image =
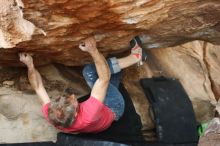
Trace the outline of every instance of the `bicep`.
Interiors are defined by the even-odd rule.
[[[40,87],[42,88],[38,88],[36,91],[37,94],[41,101],[43,105],[49,103],[50,101],[50,99],[44,87]]]
[[[94,85],[91,92],[91,96],[95,98],[101,102],[103,103],[106,95],[109,82],[110,81],[102,81],[99,79],[98,78]]]

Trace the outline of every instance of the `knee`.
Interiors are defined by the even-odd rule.
[[[95,82],[97,80],[97,76],[95,66],[94,64],[88,64],[90,65],[86,65],[83,70],[82,72],[83,76],[86,81]]]
[[[125,102],[123,96],[122,98],[121,104],[122,110],[122,115],[124,113],[125,107]]]
[[[85,76],[87,72],[88,68],[87,70],[87,66],[86,64],[83,68],[82,72],[83,76]]]
[[[82,73],[84,77],[88,77],[88,76],[92,71],[91,65],[89,64],[90,65],[85,65],[83,69]]]
[[[125,102],[123,98],[123,96],[120,100],[119,104],[118,105],[118,110],[117,113],[118,111],[117,116],[116,120],[118,120],[123,116],[125,109]]]

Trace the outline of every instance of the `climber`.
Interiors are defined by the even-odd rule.
[[[42,107],[42,111],[47,121],[53,125],[58,129],[64,132],[73,133],[95,133],[103,131],[109,127],[113,121],[118,121],[123,114],[125,105],[124,106],[124,101],[122,96],[118,89],[119,84],[121,80],[121,69],[122,69],[141,62],[146,59],[146,53],[143,51],[141,42],[138,36],[133,38],[131,42],[131,54],[126,57],[118,59],[116,57],[110,58],[106,61],[102,54],[98,50],[96,46],[96,42],[94,38],[90,37],[85,40],[79,44],[79,48],[84,51],[90,54],[93,59],[94,64],[89,64],[84,67],[83,71],[83,75],[88,85],[91,89],[91,93],[89,98],[85,101],[79,104],[74,94],[67,97],[60,96],[60,97],[54,99],[50,99],[43,85],[41,77],[39,73],[34,66],[32,58],[30,54],[26,53],[19,53],[20,61],[22,62],[27,66],[28,70],[28,77],[31,85],[41,100],[43,105]]]

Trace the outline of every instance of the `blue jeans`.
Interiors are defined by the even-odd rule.
[[[104,102],[105,105],[107,106],[115,113],[116,117],[115,121],[119,120],[122,115],[123,115],[125,106],[124,99],[122,95],[118,89],[122,76],[120,66],[119,66],[116,58],[114,56],[113,58],[109,58],[107,61],[111,72],[111,77],[110,82],[108,87],[106,96]],[[84,67],[83,71],[83,75],[89,87],[92,89],[94,84],[98,78],[98,75],[96,71],[96,68],[94,64],[88,64]]]

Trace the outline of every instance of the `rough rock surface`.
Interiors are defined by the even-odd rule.
[[[162,75],[179,79],[187,92],[192,102],[196,115],[198,121],[207,121],[212,119],[214,106],[220,97],[220,48],[219,44],[220,34],[220,1],[215,0],[129,0],[41,0],[0,0],[1,5],[0,8],[0,66],[21,66],[18,60],[17,53],[24,51],[34,53],[34,62],[38,65],[42,65],[54,62],[70,66],[80,66],[92,60],[87,54],[80,51],[77,46],[80,41],[93,34],[96,37],[100,51],[106,55],[124,56],[128,53],[129,41],[135,35],[140,35],[144,43],[148,53],[148,61],[142,67],[132,67],[124,71],[124,83],[130,94],[143,123],[143,132],[147,139],[152,139],[153,134],[148,132],[154,125],[149,113],[149,104],[139,84],[139,79],[143,77],[161,76]],[[55,140],[57,131],[46,123],[42,116],[40,109],[40,104],[28,83],[26,75],[22,69],[14,68],[9,69],[0,67],[0,134],[0,142],[2,143]],[[80,74],[80,68],[75,68],[70,69],[62,66],[44,66],[39,69],[44,81],[46,88],[51,96],[56,96],[62,93],[74,93],[79,96],[89,92]],[[181,44],[193,40],[202,40]],[[12,98],[14,102],[9,102]],[[172,47],[176,45],[180,46]]]
[[[213,114],[214,106],[219,98],[219,86],[220,86],[218,74],[219,74],[220,60],[219,53],[220,55],[220,46],[216,46],[211,44],[200,41],[193,41],[195,42],[188,43],[175,47],[160,49],[154,49],[148,51],[148,60],[146,64],[140,68],[134,67],[126,71],[124,79],[125,79],[126,86],[131,95],[134,97],[133,100],[136,105],[137,110],[142,114],[142,119],[145,124],[145,128],[152,128],[152,121],[148,118],[149,114],[148,105],[142,105],[146,100],[143,96],[142,90],[139,84],[139,78],[158,76],[164,76],[179,79],[190,98],[193,104],[197,119],[200,122],[204,122],[210,120],[214,116]]]
[[[165,76],[179,79],[189,96],[192,102],[198,122],[206,122],[213,118],[214,114],[214,105],[219,97],[219,90],[220,82],[218,77],[220,64],[219,63],[220,46],[216,46],[208,43],[197,41],[185,44],[180,46],[163,49],[148,50],[148,60],[142,67],[133,66],[123,71],[124,77],[123,82],[129,93],[130,94],[137,111],[140,114],[143,125],[143,133],[147,140],[155,140],[155,133],[153,133],[154,123],[149,112],[149,103],[142,90],[139,83],[140,78],[156,76]],[[40,108],[41,107],[36,95],[30,87],[27,78],[26,70],[19,68],[2,68],[0,71],[0,116],[0,133],[6,133],[4,135],[0,134],[0,143],[39,141],[51,140],[55,141],[57,131],[47,123],[43,118]],[[38,68],[43,77],[44,83],[49,94],[52,98],[59,95],[75,93],[78,97],[87,94],[89,90],[81,74],[82,68],[71,67],[66,67],[59,65],[49,65]],[[36,125],[42,125],[37,130]],[[8,102],[12,99],[13,97],[13,102]],[[42,135],[42,131],[47,134]],[[20,133],[19,136],[14,133]],[[3,108],[7,106],[7,110]],[[13,128],[13,133],[11,132]]]
[[[219,45],[220,27],[220,1],[214,0],[199,1],[197,0],[122,0],[100,0],[96,1],[92,0],[43,0],[39,1],[33,0],[1,0],[0,3],[6,3],[6,5],[2,6],[0,11],[1,23],[0,31],[2,36],[9,36],[9,41],[4,37],[0,37],[0,45],[4,48],[17,44],[16,48],[6,49],[0,49],[0,65],[13,66],[22,65],[18,63],[17,52],[24,51],[36,53],[37,64],[44,64],[51,61],[73,66],[81,65],[89,61],[88,55],[80,51],[77,46],[80,41],[92,34],[96,36],[101,51],[106,55],[113,54],[127,50],[129,40],[137,34],[141,34],[142,38],[145,43],[146,48],[163,48],[176,45],[185,42],[197,39],[205,40]],[[46,32],[47,36],[41,35],[33,35],[31,41],[30,38],[33,32],[33,24],[39,28],[41,28]],[[23,1],[24,9],[21,11],[19,7]],[[42,56],[47,57],[47,59],[42,59]],[[28,25],[24,24],[23,21],[27,22]],[[21,18],[23,14],[25,19]],[[8,10],[3,13],[4,9]]]
[[[28,142],[51,141],[55,141],[56,139],[57,130],[45,120],[41,111],[41,105],[40,101],[35,93],[30,87],[27,77],[26,70],[22,69],[14,68],[4,68],[0,70],[0,134],[0,143],[17,143]],[[42,75],[45,87],[49,94],[51,98],[59,96],[65,94],[71,94],[73,93],[79,97],[84,95],[88,93],[88,88],[85,84],[80,73],[75,68],[74,72],[70,72],[64,67],[60,66],[56,67],[52,65],[48,65],[37,69]],[[5,81],[10,82],[14,81],[15,84],[12,86],[4,85]],[[65,70],[61,74],[57,68],[60,68],[60,70]]]
[[[36,33],[34,32],[38,30],[37,29],[35,26],[35,25],[28,21],[23,18],[23,14],[22,10],[24,7],[24,5],[21,0],[0,0],[0,17],[1,21],[0,30],[0,47],[3,48],[10,48],[15,47],[17,43],[24,41],[31,40],[32,35]]]

